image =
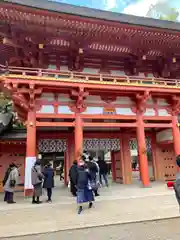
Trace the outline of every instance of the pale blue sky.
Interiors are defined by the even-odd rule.
[[[174,7],[180,11],[180,0],[48,0],[51,1],[62,2],[72,4],[79,6],[83,6],[93,8],[111,11],[115,12],[124,13],[140,16],[146,16],[146,15],[148,11],[151,6],[158,3],[163,2],[167,3],[170,7]]]

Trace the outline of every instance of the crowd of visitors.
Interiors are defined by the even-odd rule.
[[[108,172],[108,168],[107,163],[103,160],[99,158],[96,160],[88,154],[83,154],[79,162],[75,160],[72,165],[69,171],[69,184],[70,190],[73,196],[77,197],[78,211],[79,215],[83,209],[83,203],[89,203],[89,207],[90,209],[93,205],[94,198],[99,196],[99,187],[103,185],[103,179],[108,188],[108,180],[107,176]],[[41,204],[40,198],[42,195],[42,188],[46,189],[47,195],[47,202],[52,202],[52,190],[54,187],[54,171],[52,167],[51,163],[47,163],[43,168],[41,165],[41,161],[37,160],[31,170],[31,180],[33,188],[32,204]],[[4,201],[10,204],[14,203],[14,193],[15,189],[18,184],[19,174],[18,167],[13,163],[9,165],[9,166],[5,174],[3,182],[4,192]]]

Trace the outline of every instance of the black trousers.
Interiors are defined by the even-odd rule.
[[[12,192],[5,191],[4,200],[6,202],[11,203],[15,200],[13,199],[14,197],[14,193]]]
[[[71,179],[70,181],[70,190],[73,196],[76,196],[77,194],[77,189],[75,185]]]
[[[47,191],[48,201],[51,201],[52,193],[52,188],[47,188]]]

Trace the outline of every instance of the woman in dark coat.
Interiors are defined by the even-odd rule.
[[[70,185],[70,189],[73,196],[77,196],[77,190],[76,186],[77,182],[77,178],[78,170],[77,161],[75,160],[69,171]]]
[[[54,188],[54,171],[52,167],[52,164],[50,163],[48,163],[44,169],[44,174],[43,172],[44,178],[43,189],[44,187],[47,191],[47,195],[48,199],[47,202],[52,202],[52,198],[51,200],[52,194],[52,188]]]
[[[89,208],[91,208],[93,204],[91,203],[94,201],[94,197],[91,185],[91,177],[90,175],[86,164],[83,163],[85,162],[81,162],[79,169],[78,167],[77,184],[77,203],[79,206],[78,210],[78,214],[80,214],[81,213],[83,209],[82,204],[85,203],[89,202]]]

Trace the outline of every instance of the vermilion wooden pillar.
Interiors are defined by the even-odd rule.
[[[69,161],[68,159],[69,168],[72,166],[74,159],[75,161],[74,156],[74,145],[73,134],[72,136],[68,138],[68,153]]]
[[[74,132],[75,142],[75,150],[74,148],[75,160],[80,161],[80,157],[82,153],[83,149],[83,125],[81,115],[78,113],[77,112],[75,119],[75,128]]]
[[[148,187],[150,184],[149,175],[148,166],[148,162],[147,157],[145,136],[144,127],[143,117],[141,113],[138,113],[137,116],[137,137],[138,145],[139,161],[140,173],[142,184],[146,187]]]
[[[25,172],[24,191],[24,195],[27,196],[31,196],[33,191],[33,187],[31,183],[31,169],[34,164],[36,160],[36,151],[37,153],[36,145],[36,114],[34,111],[29,111],[28,113],[27,126],[27,130],[26,149],[26,155],[25,168]]]
[[[173,115],[172,118],[172,132],[174,144],[174,149],[176,156],[180,154],[180,133],[179,128],[177,124],[178,124],[178,119],[177,115]]]

